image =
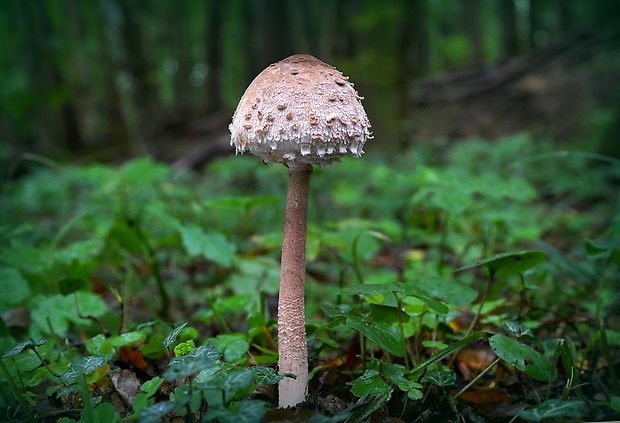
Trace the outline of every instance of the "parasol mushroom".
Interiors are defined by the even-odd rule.
[[[306,234],[309,181],[313,165],[325,166],[337,161],[348,152],[358,158],[363,152],[362,148],[366,140],[372,138],[369,122],[360,97],[346,77],[335,68],[309,55],[293,55],[268,67],[256,77],[243,94],[230,124],[231,142],[237,153],[249,152],[262,158],[265,163],[272,162],[281,163],[288,167],[289,184],[287,194],[282,250],[280,285],[278,305],[278,368],[280,374],[293,373],[297,378],[283,378],[279,384],[279,406],[283,408],[297,405],[305,400],[307,391],[308,361],[305,327],[304,298]]]

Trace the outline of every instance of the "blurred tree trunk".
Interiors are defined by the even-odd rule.
[[[49,81],[51,65],[49,63],[49,55],[45,50],[45,43],[52,36],[47,11],[38,1],[18,2],[17,19],[22,23],[16,26],[24,32],[20,35],[24,40],[21,56],[24,72],[33,92],[38,94],[32,100],[30,116],[34,124],[29,138],[34,148],[46,154],[52,149],[52,141],[54,134],[52,127],[52,118],[46,104],[47,96],[50,85]]]
[[[256,75],[262,71],[265,67],[286,57],[295,53],[292,40],[288,17],[286,13],[287,9],[286,4],[287,0],[256,0],[250,5],[252,19],[251,26],[253,29],[254,36],[252,41],[254,46],[251,64],[254,68],[252,74]]]
[[[537,36],[537,31],[545,31],[542,18],[542,14],[544,13],[544,6],[543,1],[539,0],[530,0],[529,23],[529,42],[528,46],[530,49],[534,49],[538,47],[536,40]]]
[[[102,8],[104,12],[106,23],[105,36],[106,40],[105,47],[110,66],[108,74],[108,83],[111,90],[108,94],[108,103],[109,123],[112,127],[112,132],[117,138],[110,141],[118,147],[132,156],[146,154],[147,149],[142,138],[138,108],[134,100],[133,92],[136,88],[137,82],[130,71],[127,47],[123,35],[123,27],[126,23],[122,8],[119,4],[123,0],[102,0]]]
[[[428,25],[428,8],[426,0],[404,0],[403,11],[401,18],[401,37],[399,49],[399,55],[400,69],[397,79],[399,98],[398,102],[399,106],[400,122],[407,122],[410,117],[410,98],[412,87],[412,83],[415,79],[427,74],[430,62],[429,34]],[[404,145],[408,141],[401,135],[407,132],[407,128],[402,128],[399,138],[400,143]]]
[[[335,22],[337,22],[337,37],[333,40],[334,46],[334,55],[339,57],[348,58],[352,58],[357,52],[358,45],[355,32],[352,27],[349,17],[351,16],[358,6],[359,3],[355,0],[335,0]]]
[[[500,17],[502,25],[501,42],[502,47],[501,49],[503,59],[516,56],[519,52],[518,44],[517,23],[514,0],[500,0]]]
[[[206,98],[204,107],[206,114],[211,114],[222,109],[221,85],[221,80],[220,76],[222,64],[221,49],[222,43],[221,38],[222,28],[221,24],[225,15],[225,8],[227,3],[220,0],[208,0],[207,9],[207,23],[206,38],[205,42],[206,48],[205,60],[208,67],[208,72],[205,78],[205,91]]]
[[[187,1],[181,2],[171,2],[166,6],[171,9],[170,13],[172,22],[166,27],[170,32],[170,38],[171,54],[177,66],[174,76],[175,118],[179,121],[184,119],[190,115],[192,110],[189,92],[189,77],[192,70],[192,66],[190,52],[188,46],[192,44],[188,36],[188,22],[190,12]]]
[[[482,40],[481,11],[480,4],[480,0],[469,0],[467,3],[466,17],[467,15],[467,31],[469,35],[471,50],[471,62],[475,65],[481,65],[484,61],[484,52]]]

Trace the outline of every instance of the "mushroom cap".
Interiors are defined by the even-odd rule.
[[[335,68],[309,55],[302,54],[289,57],[269,66],[255,78],[246,90],[239,103],[229,126],[231,134],[231,145],[235,146],[237,153],[249,152],[261,157],[264,162],[284,163],[288,166],[315,164],[322,166],[330,164],[349,152],[357,158],[362,154],[365,141],[372,138],[371,127],[361,102],[361,98],[345,76]]]

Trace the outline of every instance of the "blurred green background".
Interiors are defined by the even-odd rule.
[[[12,167],[27,152],[59,160],[116,161],[146,154],[194,168],[212,157],[232,151],[227,144],[227,125],[237,102],[250,81],[267,65],[294,53],[311,53],[349,75],[362,96],[377,137],[365,150],[398,151],[417,142],[448,142],[469,137],[497,138],[523,131],[551,140],[581,140],[589,149],[620,156],[620,3],[616,0],[329,0],[297,1],[277,0],[1,0],[0,11],[0,164]]]

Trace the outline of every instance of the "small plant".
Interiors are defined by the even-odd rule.
[[[462,141],[445,152],[417,152],[388,159],[375,154],[362,162],[344,159],[340,166],[314,170],[310,220],[307,233],[306,320],[310,390],[304,407],[279,410],[276,386],[285,375],[278,374],[276,306],[285,184],[271,166],[260,167],[242,157],[213,161],[206,170],[207,177],[190,173],[175,176],[169,167],[142,158],[118,167],[96,165],[44,168],[2,185],[0,192],[0,282],[0,420],[13,421],[164,421],[255,421],[307,419],[316,423],[392,419],[407,421],[484,421],[489,409],[497,419],[554,420],[618,420],[620,411],[617,368],[620,334],[616,319],[620,247],[615,164],[607,162],[593,169],[581,156],[549,154],[547,145],[522,134],[493,144],[478,140]],[[173,327],[166,314],[182,321]]]

